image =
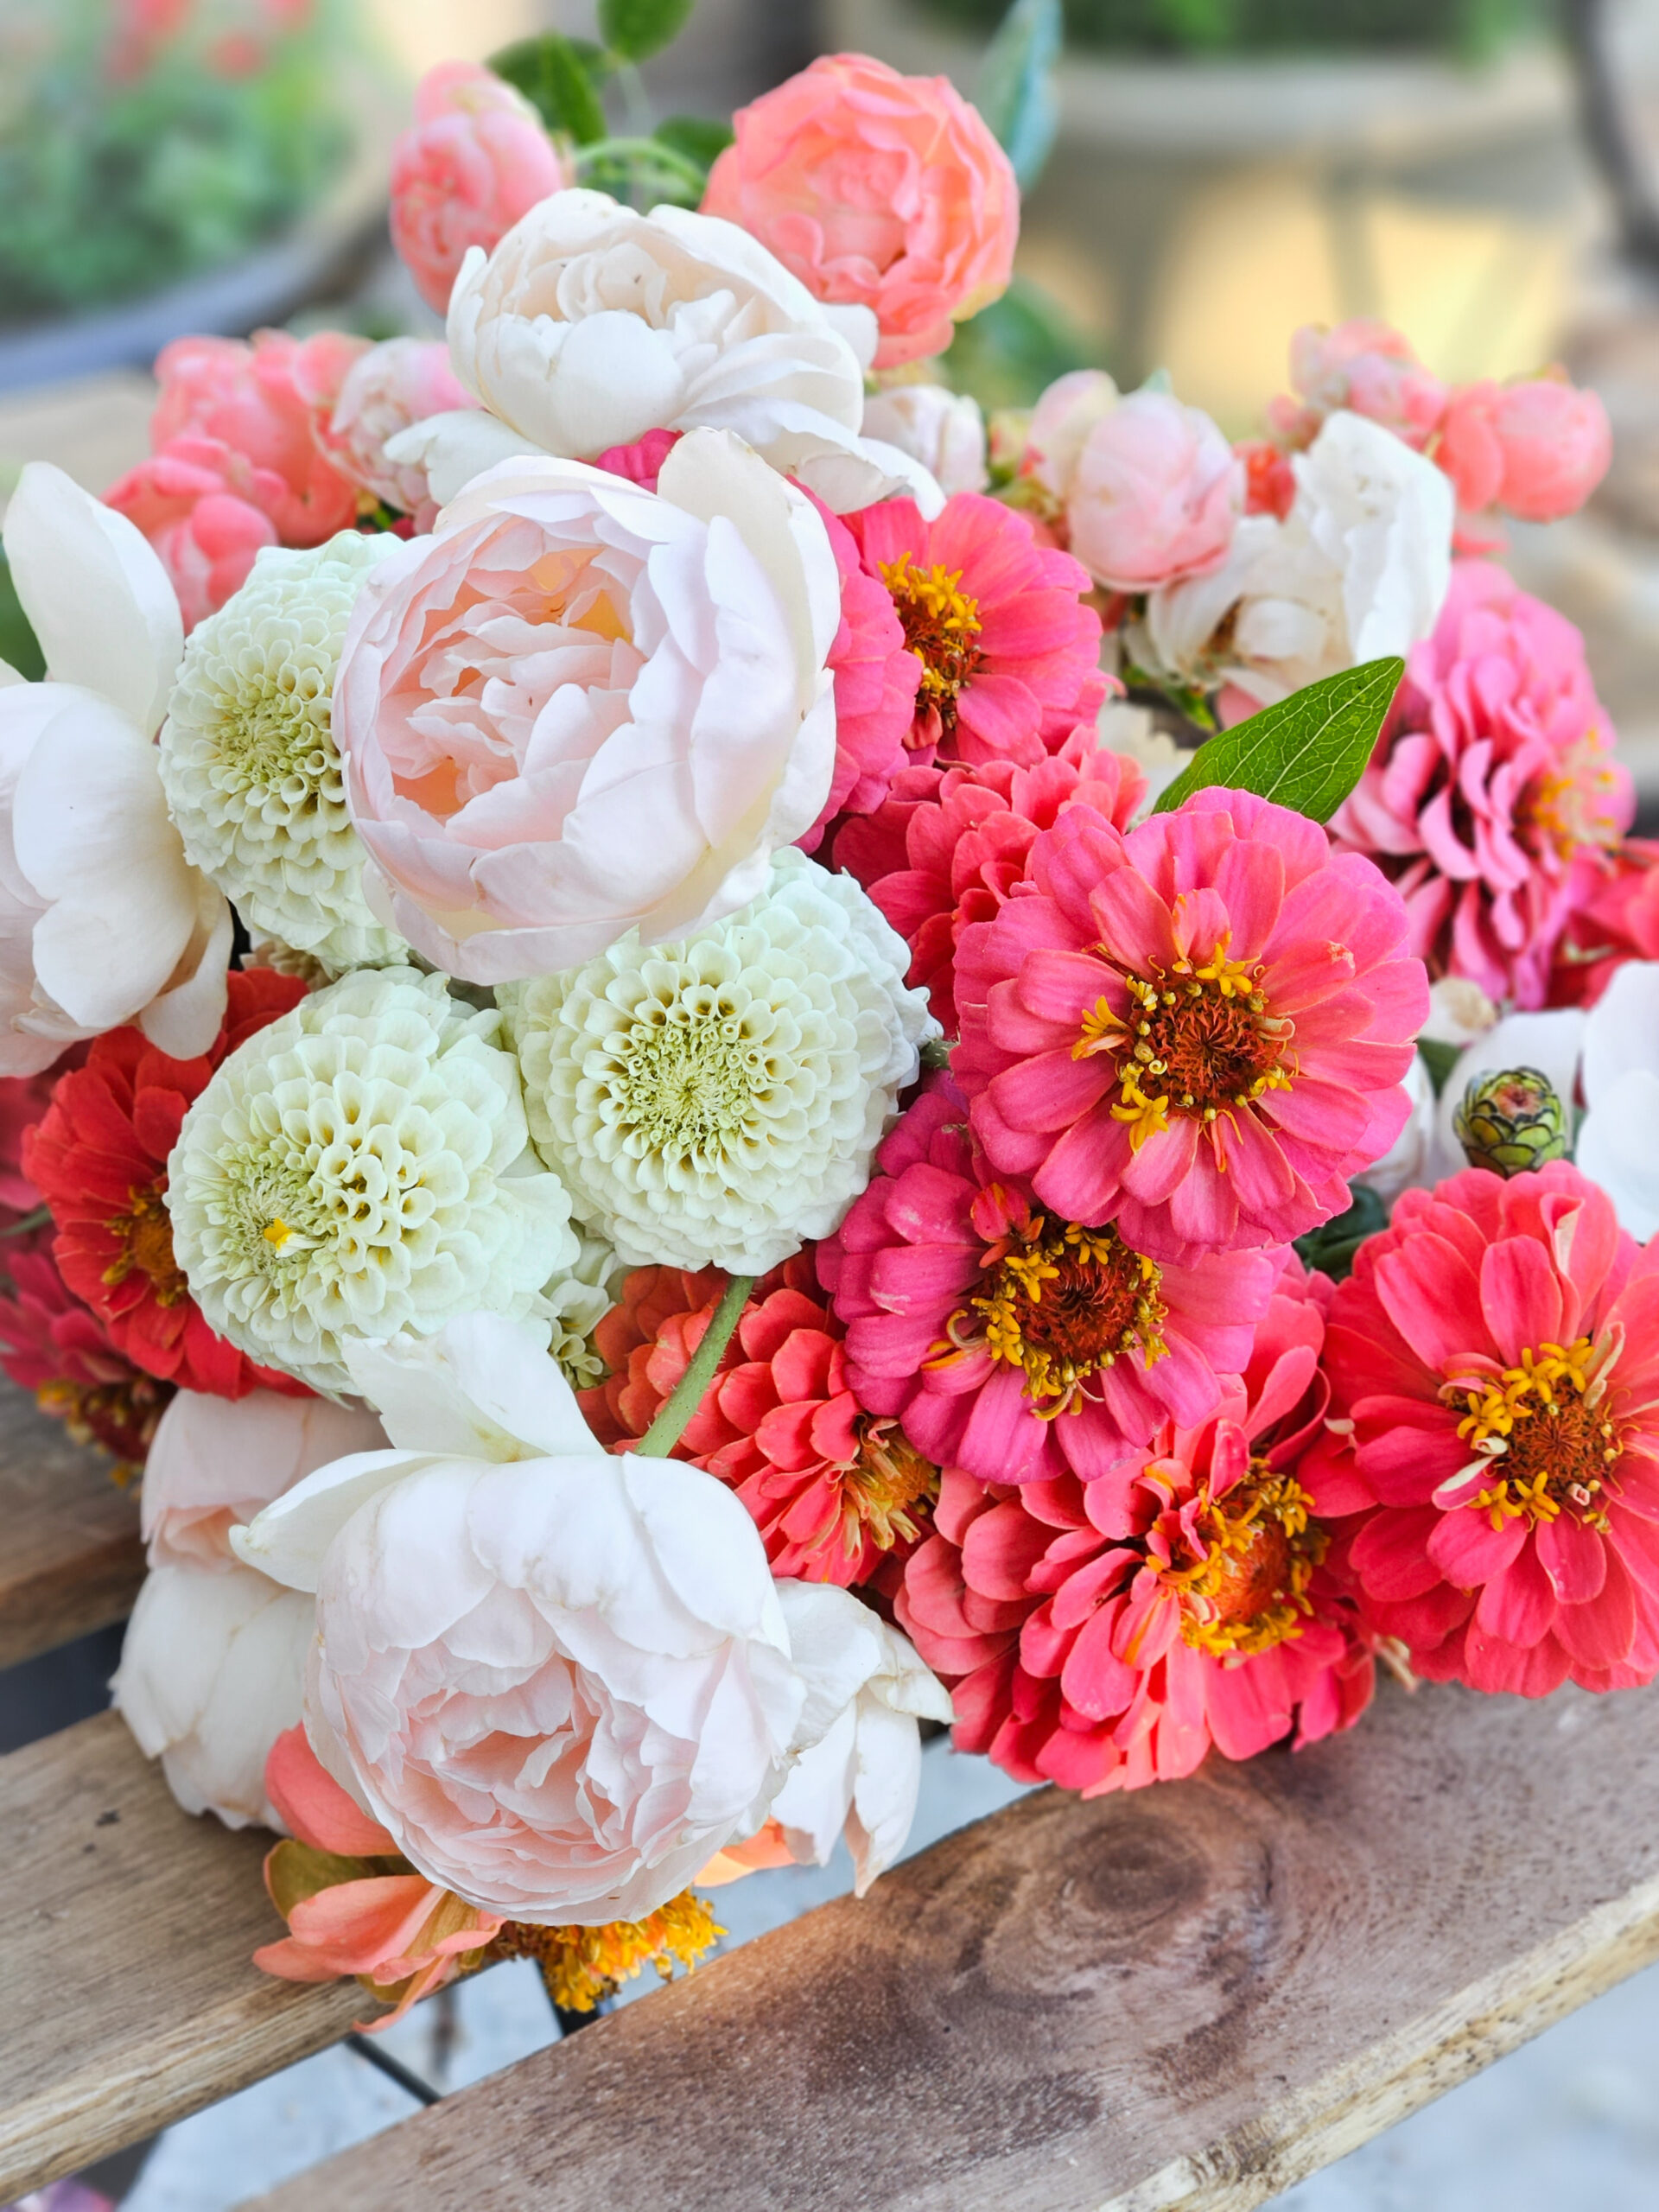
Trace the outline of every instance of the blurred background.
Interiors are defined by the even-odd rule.
[[[1601,391],[1615,424],[1615,463],[1589,509],[1567,523],[1513,531],[1510,563],[1586,630],[1592,667],[1643,796],[1644,827],[1659,827],[1659,0],[1068,0],[1055,145],[1027,205],[1015,288],[957,339],[948,373],[988,406],[1026,404],[1064,370],[1099,363],[1128,385],[1156,369],[1239,436],[1287,382],[1288,340],[1298,325],[1370,315],[1397,324],[1441,378],[1505,378],[1557,361]],[[27,460],[49,458],[98,492],[147,452],[152,356],[181,332],[344,326],[376,337],[439,329],[388,248],[385,204],[388,156],[421,71],[453,55],[481,60],[541,30],[592,36],[588,0],[0,0],[0,502]],[[1651,2211],[1659,2202],[1659,1980],[1645,1975],[1282,2202],[1281,2212]],[[852,46],[972,91],[1004,0],[698,0],[688,29],[642,73],[655,114],[720,117],[820,53]],[[340,2049],[169,2132],[135,2183],[136,2158],[99,2180],[137,2212],[214,2212],[406,2111],[401,2094]],[[404,2056],[442,2086],[458,2086],[557,2033],[527,1967],[502,1969],[424,2006],[397,2032]],[[41,1734],[103,1703],[114,1643],[68,1650],[0,1705],[0,1724]],[[932,1745],[918,1846],[1012,1794],[1001,1777]],[[844,1865],[816,1876],[763,1876],[727,1894],[734,1941],[805,1909],[851,1878]]]

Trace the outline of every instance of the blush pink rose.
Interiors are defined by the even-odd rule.
[[[385,453],[387,442],[404,429],[437,414],[476,406],[476,401],[454,375],[445,344],[400,336],[375,346],[353,362],[343,382],[328,428],[326,442],[344,472],[390,507],[416,517],[417,528],[429,531],[437,511],[422,463],[391,461]]]
[[[950,345],[954,326],[1001,296],[1009,279],[1019,226],[1019,191],[1009,161],[979,115],[944,78],[908,78],[868,55],[824,56],[734,116],[734,143],[715,161],[702,208],[749,231],[823,303],[873,310],[880,334],[874,365],[882,368],[938,353]]]
[[[1576,388],[1557,375],[1499,386],[1488,380],[1465,387],[1452,395],[1435,456],[1454,483],[1461,510],[1471,516],[1495,505],[1525,521],[1559,519],[1579,510],[1605,476],[1611,457],[1611,428],[1599,395]]]
[[[260,469],[216,438],[184,435],[169,439],[158,451],[128,473],[105,493],[105,503],[133,521],[159,555],[173,587],[187,632],[221,606],[245,581],[258,551],[280,541],[267,509],[284,498],[283,482],[272,471]]]
[[[1084,441],[1067,490],[1065,511],[1071,550],[1099,583],[1116,591],[1144,591],[1211,569],[1225,557],[1245,504],[1246,468],[1210,416],[1165,393],[1141,391],[1129,396],[1093,423]]]
[[[1408,340],[1389,324],[1358,316],[1331,328],[1312,324],[1297,330],[1291,345],[1291,378],[1298,397],[1281,397],[1268,404],[1269,424],[1284,442],[1299,448],[1311,443],[1328,414],[1342,410],[1358,414],[1392,430],[1414,449],[1422,450],[1440,423],[1447,401],[1447,387],[1417,359]]]
[[[416,91],[414,126],[399,138],[393,150],[391,175],[391,240],[427,304],[441,315],[447,311],[456,274],[469,246],[479,245],[487,253],[528,209],[572,181],[532,108],[512,86],[476,63],[452,60],[429,71]]]

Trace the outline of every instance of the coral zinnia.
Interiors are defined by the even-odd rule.
[[[1191,1773],[1213,1743],[1225,1758],[1245,1758],[1294,1730],[1299,1745],[1352,1723],[1370,1699],[1373,1666],[1347,1603],[1320,1568],[1327,1535],[1313,1518],[1295,1469],[1324,1413],[1325,1389],[1317,1368],[1325,1286],[1289,1258],[1242,1381],[1233,1381],[1218,1414],[1198,1429],[1165,1428],[1137,1470],[1081,1484],[1071,1477],[1014,1488],[945,1471],[933,1535],[908,1560],[898,1616],[928,1662],[952,1684],[958,1748],[984,1751],[1021,1781],[1052,1780],[1091,1796]]]
[[[25,1143],[25,1166],[51,1209],[58,1231],[53,1251],[65,1281],[103,1323],[114,1346],[143,1370],[191,1390],[238,1399],[257,1387],[303,1395],[304,1387],[285,1374],[254,1364],[208,1326],[175,1260],[167,1199],[168,1161],[187,1109],[227,1054],[305,995],[302,982],[263,968],[229,975],[226,1019],[207,1054],[181,1061],[156,1051],[135,1027],[112,1030],[93,1042],[85,1065],[65,1075],[57,1084],[52,1107]]]
[[[836,839],[832,861],[855,876],[912,950],[907,982],[929,992],[931,1009],[949,1036],[957,1034],[954,957],[962,931],[972,922],[991,920],[1024,874],[1026,857],[1037,835],[1072,803],[1087,804],[1124,830],[1147,790],[1145,773],[1130,758],[1099,747],[1094,726],[1079,724],[1057,753],[1026,767],[1009,760],[903,770],[885,800],[867,818],[847,822]]]
[[[998,1172],[1027,1177],[1040,1203],[1065,1221],[1115,1224],[1131,1246],[1157,1260],[1185,1260],[1201,1250],[1286,1243],[1348,1207],[1347,1179],[1388,1152],[1411,1110],[1403,1082],[1428,1005],[1427,976],[1407,949],[1407,918],[1398,893],[1358,855],[1332,855],[1324,831],[1301,816],[1248,793],[1211,788],[1123,836],[1086,807],[1072,806],[1031,848],[1030,892],[963,933],[956,965],[962,1042],[951,1065],[972,1103],[972,1132]]]
[[[173,1394],[171,1385],[143,1372],[114,1347],[105,1323],[67,1288],[51,1254],[49,1231],[12,1248],[4,1262],[12,1294],[0,1298],[0,1369],[17,1385],[33,1391],[42,1410],[63,1421],[76,1442],[98,1444],[116,1459],[119,1470],[143,1466],[160,1418]]]
[[[1594,894],[1608,851],[1634,816],[1630,777],[1613,756],[1614,731],[1594,691],[1579,631],[1555,611],[1519,589],[1503,571],[1486,563],[1456,563],[1450,592],[1433,635],[1415,647],[1372,764],[1332,824],[1338,843],[1372,855],[1396,880],[1411,918],[1412,944],[1437,973],[1468,977],[1496,999],[1511,998],[1523,1010],[1545,1003],[1553,952],[1573,912]]]
[[[861,1403],[877,1415],[899,1418],[912,1444],[938,1464],[962,1466],[982,1479],[1013,1482],[1096,1477],[1131,1457],[1166,1420],[1192,1426],[1211,1414],[1222,1394],[1221,1375],[1242,1367],[1275,1279],[1274,1261],[1252,1253],[1202,1254],[1192,1265],[1157,1265],[1127,1245],[1117,1232],[1046,1215],[1019,1192],[982,1181],[972,1156],[961,1094],[946,1080],[921,1096],[883,1145],[880,1171],[817,1261],[848,1330],[848,1376]]]
[[[1567,1677],[1598,1690],[1648,1681],[1659,1662],[1659,1247],[1643,1251],[1619,1228],[1610,1199],[1573,1167],[1560,1162],[1507,1181],[1478,1169],[1401,1197],[1388,1230],[1361,1246],[1352,1277],[1336,1292],[1325,1352],[1337,1414],[1352,1423],[1353,1458],[1331,1478],[1312,1478],[1322,1510],[1340,1513],[1374,1505],[1347,1548],[1348,1562],[1379,1628],[1404,1640],[1418,1672],[1486,1690],[1544,1695]]]
[[[809,1256],[798,1254],[757,1286],[712,1382],[674,1452],[731,1485],[757,1524],[775,1575],[849,1586],[869,1579],[890,1555],[901,1560],[925,1528],[938,1473],[891,1417],[867,1413],[849,1387],[842,1326],[821,1295]],[[713,1270],[696,1275],[659,1267],[638,1270],[626,1282],[621,1300],[595,1331],[596,1344],[614,1370],[609,1382],[580,1395],[594,1433],[615,1449],[626,1450],[642,1435],[684,1371],[712,1318],[726,1280]]]
[[[958,493],[929,524],[910,499],[885,500],[845,518],[867,571],[880,577],[897,610],[909,649],[922,665],[908,744],[913,760],[1012,759],[1031,763],[1062,741],[1079,720],[1092,719],[1107,689],[1097,666],[1102,632],[1099,616],[1083,600],[1092,586],[1086,570],[1069,555],[1038,543],[1030,519],[988,496]]]

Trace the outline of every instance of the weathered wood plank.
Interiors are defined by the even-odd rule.
[[[831,1904],[257,2200],[260,2212],[344,2212],[416,2203],[423,2212],[557,2212],[648,2200],[656,2212],[1244,2212],[1413,2110],[1659,1954],[1659,1690],[1596,1700],[1571,1691],[1540,1707],[1441,1690],[1390,1695],[1346,1738],[1092,1806],[1046,1791],[890,1872],[865,1902]]]
[[[3,1957],[4,2033],[0,2036],[0,2203],[134,2140],[337,2039],[366,2007],[354,1983],[307,1988],[270,1981],[250,1965],[251,1948],[282,1931],[262,1890],[259,1861],[270,1839],[257,1832],[236,1834],[181,1812],[116,1715],[106,1713],[0,1759],[0,1957]]]
[[[107,1458],[72,1440],[62,1423],[39,1412],[28,1394],[0,1378],[0,1668],[125,1617],[144,1572],[137,1489],[123,1490],[112,1481]]]

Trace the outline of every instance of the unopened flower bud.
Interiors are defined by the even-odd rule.
[[[1525,1067],[1491,1073],[1471,1079],[1454,1118],[1454,1132],[1470,1164],[1508,1178],[1567,1157],[1571,1147],[1567,1116],[1560,1098],[1546,1076],[1535,1069]]]

